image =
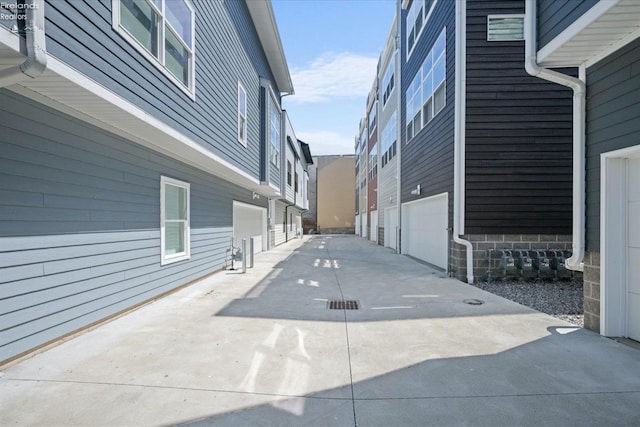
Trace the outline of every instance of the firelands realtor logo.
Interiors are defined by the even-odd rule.
[[[27,9],[37,9],[39,5],[37,4],[33,4],[9,3],[0,1],[0,19],[5,20],[27,20]]]

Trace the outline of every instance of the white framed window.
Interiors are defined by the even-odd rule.
[[[247,93],[243,85],[238,81],[238,141],[247,148]]]
[[[373,147],[369,153],[369,180],[371,180],[377,176],[377,166],[378,162],[377,159],[378,143],[376,143]]]
[[[377,121],[376,122],[377,110],[377,100],[373,105],[372,109],[369,114],[368,124],[369,134],[370,135],[372,134],[376,127]]]
[[[405,19],[406,35],[406,43],[407,49],[406,58],[408,60],[417,42],[431,15],[438,0],[413,0]]]
[[[292,166],[291,162],[287,160],[287,185],[290,186],[292,185]]]
[[[382,132],[381,137],[381,151],[382,155],[381,166],[385,167],[388,162],[395,156],[395,151],[397,136],[397,115],[393,114],[385,126]]]
[[[269,135],[270,155],[270,162],[280,170],[280,113],[278,105],[270,97],[269,110],[269,122],[270,130]]]
[[[383,109],[385,105],[386,106],[394,87],[395,58],[393,58],[388,65],[382,80],[382,88],[384,88],[383,97]]]
[[[422,75],[420,68],[409,86],[406,93],[406,117],[407,137],[407,141],[411,140],[418,132],[421,128],[421,83]]]
[[[188,259],[190,258],[190,184],[185,182],[164,176],[161,176],[161,192],[160,199],[161,207],[161,219],[160,223],[161,233],[161,265],[164,265]]]
[[[406,116],[407,142],[411,139],[441,111],[446,106],[446,27],[441,32],[406,92]]]
[[[520,14],[514,14],[510,15],[489,15],[487,18],[487,41],[519,41],[524,40],[524,15]]]
[[[182,90],[193,98],[195,81],[194,77],[195,55],[195,15],[194,10],[189,0],[112,0],[112,14],[113,28],[120,34],[178,86]]]

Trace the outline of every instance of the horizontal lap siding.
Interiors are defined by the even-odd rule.
[[[465,232],[469,234],[570,234],[572,209],[572,92],[565,88],[528,75],[524,68],[524,41],[486,42],[487,14],[520,14],[524,12],[523,2],[514,0],[480,1],[474,0],[467,2],[466,160],[466,217]]]
[[[600,0],[537,0],[538,46],[539,49],[546,45],[563,31],[571,24],[597,3]]]
[[[95,1],[47,1],[45,8],[48,52],[82,73],[241,169],[258,178],[259,166],[259,75],[273,80],[244,2],[195,1],[196,17],[195,102],[112,28],[111,0]],[[240,79],[247,91],[248,101],[248,149],[237,142],[237,84]]]
[[[587,249],[591,251],[600,251],[600,154],[640,144],[640,38],[636,40],[588,69],[587,74],[587,123],[586,127],[587,149],[586,174],[587,184],[587,232],[586,241]]]
[[[433,12],[416,44],[408,62],[402,68],[402,92],[401,96],[402,116],[398,123],[401,128],[403,145],[401,159],[401,201],[404,203],[441,193],[453,191],[454,125],[455,71],[455,1],[439,0]],[[407,142],[405,109],[406,103],[406,91],[445,25],[447,42],[446,49],[446,106],[411,140]],[[402,30],[402,61],[406,59],[406,39],[405,35],[406,27],[403,23]],[[410,193],[418,184],[421,185],[421,195],[417,196]],[[403,10],[403,20],[406,13]]]
[[[169,158],[159,155],[120,138],[2,89],[0,96],[0,241],[0,360],[6,359],[161,294],[222,268],[232,236],[232,200],[250,202],[250,192]],[[160,178],[161,174],[188,182],[191,186],[191,259],[160,267]]]

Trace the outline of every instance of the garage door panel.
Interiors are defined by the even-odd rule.
[[[447,265],[448,239],[447,227],[448,223],[448,197],[444,195],[406,204],[403,216],[403,237],[405,253],[445,269]]]
[[[628,171],[627,180],[627,225],[628,242],[627,253],[628,258],[627,261],[628,284],[627,291],[627,333],[628,337],[640,341],[640,158],[629,159],[627,170]]]
[[[631,202],[630,200],[628,207],[628,241],[630,247],[640,248],[640,201],[636,202]]]
[[[246,204],[238,202],[234,202],[233,209],[233,221],[234,247],[240,247],[243,239],[247,239],[247,246],[252,236],[254,239],[254,252],[257,253],[264,249],[266,229],[266,208]]]
[[[390,247],[396,249],[397,240],[398,212],[398,208],[389,208],[385,210],[384,223],[384,238],[385,246]]]
[[[638,341],[640,341],[640,295],[631,293],[629,295],[629,305],[628,322],[627,333],[628,337]]]
[[[630,292],[635,292],[636,294],[640,294],[640,248],[629,248],[628,254],[629,258],[628,266],[629,284],[628,288]]]
[[[628,168],[628,200],[632,202],[635,201],[640,201],[640,158],[633,159],[629,159]]]

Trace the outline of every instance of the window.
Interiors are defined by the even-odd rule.
[[[369,114],[369,118],[368,122],[369,128],[369,135],[371,135],[375,129],[376,125],[377,106],[377,102],[375,102]]]
[[[290,161],[287,161],[287,182],[288,186],[291,186],[292,184],[292,172],[291,170],[292,166]]]
[[[280,117],[279,108],[275,102],[271,99],[269,107],[270,129],[269,137],[270,147],[270,162],[279,169],[280,153]]]
[[[299,186],[298,181],[299,179],[298,172],[295,172],[294,185],[294,189],[295,193],[298,193],[299,191]]]
[[[443,109],[446,104],[446,28],[441,32],[406,92],[406,118],[407,142],[411,139]]]
[[[422,31],[430,17],[437,0],[413,0],[406,17],[405,25],[407,29],[406,35],[407,55],[407,61],[415,45]]]
[[[161,176],[161,265],[168,264],[190,258],[190,184],[163,176]]]
[[[524,40],[524,15],[489,15],[487,18],[487,41],[513,41]]]
[[[247,146],[247,95],[246,91],[240,82],[238,82],[238,140],[242,145]]]
[[[377,157],[378,145],[377,143],[373,146],[372,150],[369,153],[369,180],[371,180],[377,176]]]
[[[113,20],[113,27],[118,32],[149,59],[166,75],[176,82],[181,89],[193,96],[194,86],[194,10],[188,0],[112,0]]]
[[[395,153],[395,145],[397,137],[397,118],[396,114],[393,114],[383,130],[381,137],[382,165],[381,163],[382,168],[394,157]]]
[[[388,65],[383,78],[382,83],[382,88],[384,88],[383,99],[383,108],[388,101],[392,91],[393,91],[394,85],[395,58],[392,58],[391,62]]]
[[[412,51],[418,36],[422,27],[425,0],[414,0],[406,16],[407,40],[407,50],[408,54]]]

